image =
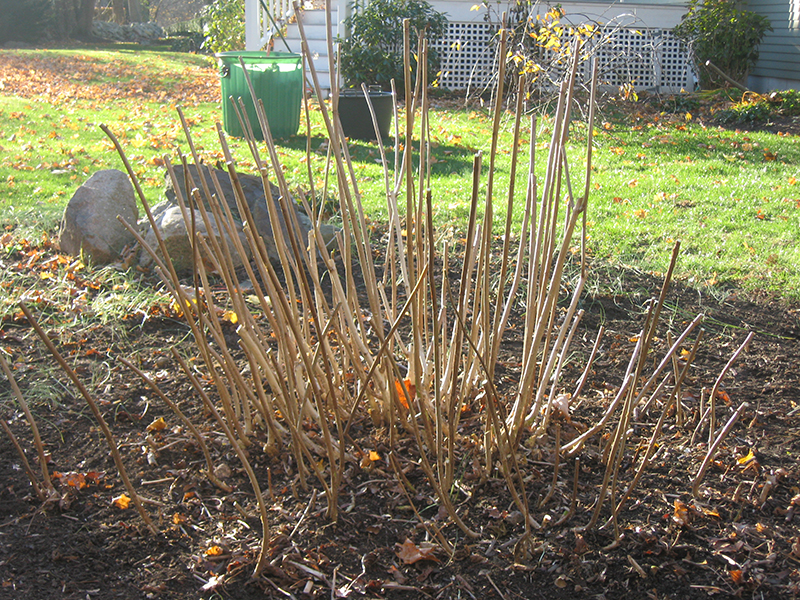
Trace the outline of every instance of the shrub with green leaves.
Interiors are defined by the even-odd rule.
[[[754,12],[737,8],[740,3],[735,0],[689,0],[688,11],[674,31],[675,35],[689,46],[694,59],[703,89],[726,86],[727,82],[712,70],[705,66],[708,60],[734,81],[744,83],[752,67],[757,61],[759,54],[758,47],[767,31],[773,31],[769,19]]]
[[[340,42],[340,70],[348,87],[360,86],[362,82],[372,85],[380,85],[385,89],[390,89],[390,83],[393,78],[399,90],[404,87],[403,65],[403,20],[409,18],[411,26],[411,53],[417,53],[417,32],[426,30],[427,39],[432,41],[442,37],[446,31],[447,20],[444,14],[437,11],[425,0],[373,0],[365,7],[353,6],[353,14],[344,21],[350,36]],[[440,60],[438,54],[429,44],[428,65],[429,83],[435,79],[439,69]],[[416,65],[412,57],[412,67],[416,77]]]
[[[216,0],[203,11],[205,40],[203,44],[203,50],[213,53],[241,50],[245,49],[244,1],[240,0]]]

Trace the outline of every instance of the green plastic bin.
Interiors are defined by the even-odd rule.
[[[241,97],[245,106],[247,116],[258,140],[264,137],[259,124],[254,103],[251,96],[244,70],[240,62],[241,58],[250,77],[256,96],[262,101],[273,138],[286,138],[298,132],[303,90],[302,56],[298,54],[276,52],[244,51],[242,52],[223,52],[215,55],[219,60],[223,115],[223,128],[230,136],[243,137],[244,132],[232,103]]]

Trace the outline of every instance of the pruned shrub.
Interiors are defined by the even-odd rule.
[[[743,84],[759,56],[759,45],[768,31],[773,31],[769,19],[754,12],[737,8],[738,3],[734,0],[689,0],[688,11],[674,31],[675,35],[688,45],[696,66],[702,88],[727,87],[728,82],[706,65],[709,61],[733,80]]]

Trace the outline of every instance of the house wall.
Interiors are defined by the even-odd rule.
[[[560,1],[540,1],[536,7],[539,14],[544,14],[554,6],[559,5],[564,9],[568,16],[601,22],[623,19],[630,23],[643,22],[650,27],[671,28],[678,24],[685,11],[686,0],[663,0],[659,2],[633,2],[622,0],[584,0],[579,2],[564,0]],[[483,21],[488,9],[495,17],[504,11],[508,12],[515,1],[489,0],[487,9],[477,0],[428,0],[436,10],[446,13],[450,21]],[[479,10],[471,10],[477,5],[481,6]]]
[[[747,8],[770,19],[774,31],[767,33],[760,47],[759,60],[752,71],[748,81],[748,87],[761,93],[777,89],[800,89],[800,0],[751,0]]]

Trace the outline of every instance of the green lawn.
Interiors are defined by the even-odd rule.
[[[773,292],[790,300],[800,299],[800,187],[800,148],[795,137],[761,133],[738,133],[700,124],[691,116],[640,116],[633,110],[620,117],[601,116],[595,128],[592,185],[589,207],[589,246],[595,265],[625,266],[658,274],[665,270],[674,241],[683,243],[677,279],[714,290],[735,287]],[[207,163],[222,159],[214,124],[221,119],[216,68],[206,57],[181,54],[83,49],[64,51],[0,51],[0,183],[0,222],[28,236],[55,229],[66,202],[78,186],[97,169],[122,168],[122,163],[98,125],[105,122],[120,138],[151,203],[159,201],[164,177],[163,156],[176,158],[178,149],[188,152],[174,106],[181,105],[192,127],[192,134]],[[430,115],[434,162],[431,171],[436,224],[459,231],[465,227],[470,198],[472,157],[480,149],[488,157],[491,141],[491,118],[488,108],[433,108]],[[279,142],[283,170],[296,193],[309,193],[308,164],[317,190],[321,189],[327,169],[324,130],[318,106],[312,106],[310,155],[306,155],[305,118],[301,116],[300,136]],[[377,222],[386,216],[384,185],[377,144],[360,142],[351,145],[353,163],[366,212]],[[512,116],[507,115],[503,123],[495,172],[496,206],[504,207],[510,167]],[[583,187],[586,125],[579,122],[573,124],[570,167],[575,191]],[[541,178],[550,136],[550,120],[539,118],[536,145],[538,171]],[[240,170],[251,171],[254,164],[242,140],[230,140]],[[523,203],[524,175],[519,175],[514,221],[519,228]],[[520,147],[520,173],[527,171],[529,132],[525,132]],[[21,61],[29,61],[36,76],[8,67]],[[19,82],[35,78],[37,93],[27,93]],[[499,208],[496,228],[500,231],[504,208]],[[489,166],[484,159],[484,185]]]

